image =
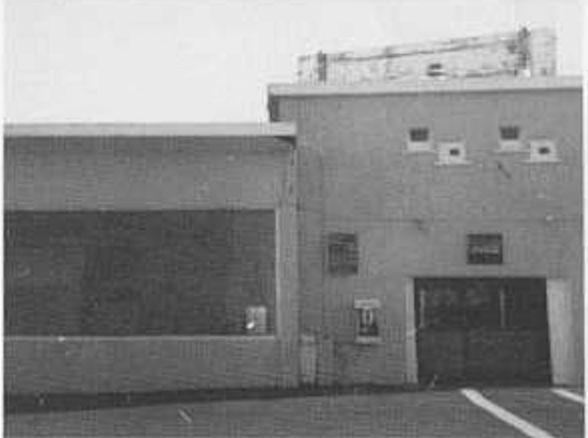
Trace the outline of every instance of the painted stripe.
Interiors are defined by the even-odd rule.
[[[577,394],[571,392],[564,389],[558,388],[552,388],[552,392],[562,397],[573,401],[582,404],[584,403],[584,398],[581,396]]]
[[[179,409],[178,412],[179,414],[186,423],[192,424],[192,418],[188,415],[186,411],[182,409]]]
[[[499,419],[517,429],[529,437],[534,438],[554,438],[552,435],[532,424],[515,415],[484,397],[484,396],[477,391],[472,389],[462,389],[461,392],[464,396],[474,404],[488,412]]]

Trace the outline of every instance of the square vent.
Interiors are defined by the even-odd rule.
[[[436,164],[441,165],[468,164],[468,161],[466,159],[466,155],[465,144],[462,142],[446,142],[438,144],[438,160]]]
[[[556,146],[554,142],[550,140],[534,140],[530,142],[530,154],[528,162],[559,162]]]

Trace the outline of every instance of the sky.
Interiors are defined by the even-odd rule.
[[[267,84],[296,81],[296,57],[305,54],[348,50],[517,30],[521,26],[554,28],[557,34],[558,74],[581,74],[583,0],[293,0],[292,0],[4,0],[4,119],[11,122],[267,122]]]

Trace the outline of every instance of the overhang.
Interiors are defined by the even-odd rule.
[[[10,123],[4,124],[4,135],[10,137],[208,137],[245,137],[250,138],[261,137],[296,138],[296,127],[295,123],[277,122],[275,123],[205,123],[201,124],[165,123],[20,123]]]
[[[399,94],[444,93],[521,91],[546,90],[562,90],[571,89],[581,91],[583,83],[581,76],[545,76],[543,77],[505,77],[483,78],[443,79],[428,79],[416,81],[410,80],[394,80],[383,82],[370,82],[350,84],[331,84],[327,83],[319,84],[269,84],[268,91],[270,97],[288,97],[364,95]]]

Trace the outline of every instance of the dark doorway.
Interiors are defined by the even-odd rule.
[[[419,382],[424,384],[437,383],[482,383],[486,384],[523,383],[550,383],[550,361],[548,335],[546,292],[546,280],[538,278],[415,278],[415,305]]]

